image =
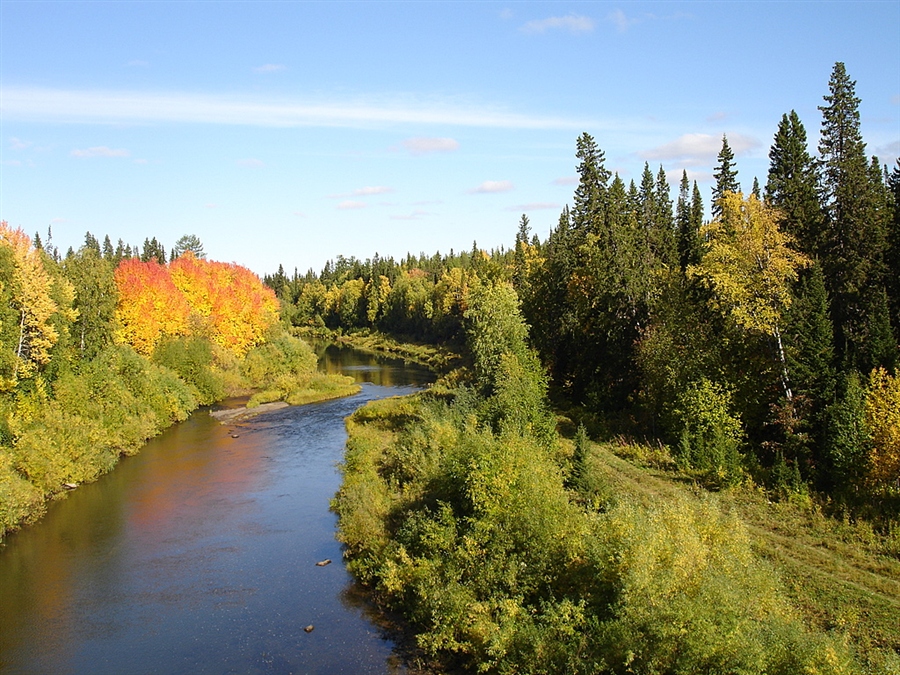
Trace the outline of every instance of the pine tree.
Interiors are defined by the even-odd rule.
[[[605,159],[604,153],[589,134],[583,133],[576,141],[576,156],[580,161],[577,169],[579,176],[579,183],[574,195],[574,206],[572,212],[572,223],[576,230],[589,229],[596,226],[598,221],[602,219],[608,181],[611,175],[604,165]]]
[[[702,254],[700,231],[702,220],[702,204],[696,182],[694,184],[695,195],[692,202],[689,180],[685,169],[682,176],[676,210],[677,243],[678,257],[682,273],[686,270],[688,266],[699,264]],[[699,213],[694,213],[697,208]]]
[[[856,368],[864,367],[873,346],[867,344],[867,335],[872,335],[869,296],[880,285],[886,237],[885,211],[879,207],[880,190],[871,176],[860,131],[859,99],[855,95],[855,82],[849,79],[843,63],[837,62],[829,83],[829,94],[824,97],[828,105],[820,107],[823,119],[819,151],[823,165],[822,190],[825,200],[826,223],[820,254],[832,303],[832,320],[837,330],[836,345],[846,366]]]
[[[823,224],[823,216],[817,193],[818,175],[816,162],[808,153],[806,132],[796,112],[792,110],[790,114],[783,115],[769,153],[770,165],[765,192],[766,201],[780,211],[779,227],[794,238],[796,247],[807,255],[816,255],[820,247],[821,232]]]
[[[727,137],[723,134],[723,139],[722,147],[718,156],[718,165],[713,173],[716,183],[712,191],[712,214],[714,218],[723,212],[719,203],[726,193],[740,193],[740,185],[737,179],[737,171],[734,167],[734,155],[727,141]]]
[[[886,180],[893,200],[893,211],[892,218],[889,222],[889,231],[887,239],[887,250],[885,256],[885,268],[893,272],[886,276],[886,286],[888,294],[891,322],[895,332],[895,340],[900,344],[900,159]]]
[[[108,260],[112,260],[115,255],[109,235],[105,235],[102,250],[102,255],[104,259]]]

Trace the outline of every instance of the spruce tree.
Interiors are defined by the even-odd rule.
[[[796,112],[792,110],[790,114],[783,115],[769,153],[770,164],[765,192],[766,201],[780,211],[779,227],[794,238],[796,248],[811,257],[817,254],[820,246],[823,217],[817,193],[818,175],[816,162],[808,152],[806,131]]]
[[[829,84],[829,94],[824,97],[827,105],[820,107],[823,118],[819,151],[822,163],[822,191],[825,201],[826,225],[822,239],[820,254],[832,303],[831,315],[837,331],[836,340],[837,349],[847,367],[864,368],[874,346],[867,344],[867,336],[872,336],[869,295],[880,286],[886,235],[885,210],[879,207],[881,191],[870,173],[860,129],[859,100],[855,95],[855,82],[849,79],[843,63],[837,62],[834,67]]]
[[[716,183],[712,190],[712,214],[714,218],[722,213],[719,202],[726,192],[736,193],[740,191],[740,185],[737,179],[737,172],[735,168],[734,155],[727,141],[727,137],[723,134],[722,147],[718,156],[718,165],[713,173]]]
[[[886,287],[888,294],[891,321],[895,335],[895,340],[900,344],[900,160],[898,160],[887,180],[893,203],[892,217],[889,221],[889,230],[887,238],[887,248],[885,256],[885,267],[889,272],[886,278]]]
[[[577,230],[593,229],[602,218],[608,182],[611,175],[604,165],[605,159],[604,153],[589,134],[583,133],[576,141],[576,156],[580,161],[577,169],[579,176],[579,183],[574,195],[574,206],[571,214],[573,227]]]
[[[691,228],[696,231],[698,244],[697,255],[699,262],[699,257],[702,257],[702,242],[699,234],[704,218],[704,210],[702,197],[696,181],[696,179],[693,184],[693,189],[691,207]]]

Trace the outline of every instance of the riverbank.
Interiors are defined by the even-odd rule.
[[[360,390],[350,377],[317,373],[317,357],[310,347],[299,339],[280,332],[239,360],[199,340],[170,342],[150,360],[124,345],[110,346],[91,361],[51,379],[37,376],[31,388],[0,404],[0,543],[7,533],[40,520],[51,501],[64,498],[76,487],[96,480],[113,469],[121,457],[137,454],[147,441],[175,423],[182,422],[199,407],[240,395],[250,395],[247,410],[280,401],[290,405],[301,405],[353,395]]]
[[[439,345],[401,341],[384,333],[367,329],[352,332],[334,331],[326,329],[294,328],[293,333],[302,339],[307,338],[352,347],[361,351],[392,357],[399,358],[425,366],[440,374],[445,374],[462,365],[463,361],[459,345],[447,344]]]

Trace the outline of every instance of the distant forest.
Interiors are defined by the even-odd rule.
[[[481,286],[511,283],[558,404],[575,411],[596,437],[625,436],[668,444],[681,465],[711,486],[726,486],[750,477],[784,493],[821,492],[860,512],[897,514],[900,493],[900,381],[896,376],[900,338],[900,161],[892,170],[867,154],[860,129],[859,98],[842,62],[835,65],[824,98],[818,154],[810,152],[806,129],[794,110],[782,116],[769,153],[770,165],[764,187],[754,178],[751,190],[742,190],[734,155],[724,135],[716,169],[711,211],[707,216],[699,190],[684,172],[674,197],[662,166],[655,174],[647,164],[639,182],[626,183],[607,169],[603,150],[587,132],[576,140],[579,182],[572,201],[544,242],[531,233],[527,216],[522,215],[512,248],[486,252],[474,244],[468,252],[364,260],[340,257],[318,273],[286,275],[282,268],[264,279],[282,301],[282,317],[292,326],[351,331],[372,329],[427,342],[462,343],[470,295]]]

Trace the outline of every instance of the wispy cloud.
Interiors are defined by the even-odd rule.
[[[401,144],[407,151],[414,155],[419,155],[443,152],[451,152],[459,149],[459,142],[452,138],[440,137],[414,137],[404,140]]]
[[[19,151],[24,150],[31,147],[32,143],[28,141],[25,141],[16,137],[11,137],[9,140],[9,145],[12,150]]]
[[[367,203],[361,201],[355,200],[346,200],[337,204],[336,208],[340,210],[349,210],[362,209],[367,207]]]
[[[686,166],[693,166],[714,161],[722,147],[722,137],[718,135],[696,133],[685,134],[673,141],[639,153],[640,158],[648,160],[680,161]],[[729,146],[736,155],[744,154],[754,150],[761,145],[760,141],[753,137],[737,133],[727,134]]]
[[[538,210],[560,209],[560,205],[556,203],[539,202],[525,204],[513,205],[506,208],[505,211],[522,212],[528,212]]]
[[[385,186],[368,186],[356,189],[352,192],[352,196],[367,196],[392,193],[395,189]]]
[[[495,181],[488,180],[483,182],[479,186],[468,191],[470,194],[489,194],[507,192],[515,188],[512,182],[507,180]]]
[[[882,163],[887,163],[889,166],[895,164],[900,154],[900,140],[878,146],[874,150],[875,154]]]
[[[282,64],[265,64],[258,67],[252,68],[254,72],[262,74],[272,73],[286,70],[286,66]]]
[[[345,199],[349,197],[364,197],[392,193],[396,190],[387,186],[366,186],[364,187],[355,189],[350,192],[331,194],[327,197],[334,199]]]
[[[409,221],[414,220],[418,220],[434,214],[423,210],[416,210],[411,213],[404,215],[391,215],[389,219],[396,220]]]
[[[557,178],[552,181],[553,185],[563,186],[567,186],[576,185],[579,183],[579,176],[567,176]]]
[[[544,33],[551,30],[564,30],[574,34],[590,32],[594,29],[594,22],[591,18],[579,15],[569,14],[569,15],[529,21],[521,27],[521,31],[528,34]]]
[[[618,8],[607,15],[606,19],[614,24],[618,32],[625,32],[633,25],[640,23],[642,19],[634,17],[628,17],[622,9]]]
[[[264,161],[254,158],[247,158],[236,161],[237,165],[246,168],[261,168],[265,166]]]
[[[428,124],[488,128],[544,129],[580,129],[600,126],[596,121],[522,114],[484,105],[464,105],[454,101],[424,101],[409,97],[390,99],[379,98],[309,103],[292,99],[261,100],[257,94],[228,96],[181,93],[159,93],[128,91],[102,91],[7,87],[0,90],[0,114],[6,119],[94,124],[112,124],[144,122],[194,123],[272,127],[368,127],[390,124]]]
[[[125,149],[112,149],[106,146],[97,146],[84,149],[73,149],[69,155],[79,158],[92,158],[96,157],[113,158],[129,157],[129,152]]]
[[[627,31],[630,27],[647,21],[668,20],[680,20],[690,18],[689,14],[679,12],[669,15],[663,16],[651,13],[643,13],[638,16],[633,15],[629,16],[622,9],[618,8],[606,15],[606,20],[613,24],[618,32],[623,33]]]

